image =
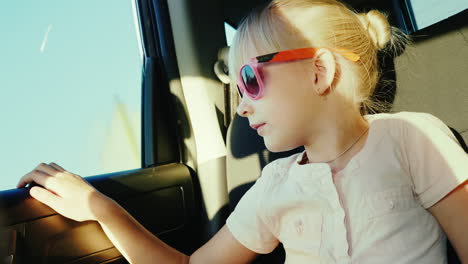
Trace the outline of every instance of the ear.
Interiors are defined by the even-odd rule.
[[[331,91],[327,91],[333,83],[335,77],[336,65],[335,58],[333,54],[330,50],[323,48],[318,49],[313,59],[314,77],[314,87],[318,95],[325,95]]]

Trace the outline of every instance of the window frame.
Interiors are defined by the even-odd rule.
[[[143,53],[142,88],[142,134],[141,139],[142,149],[142,168],[146,168],[169,163],[180,162],[182,153],[180,135],[176,123],[176,117],[172,97],[170,91],[169,80],[179,76],[178,68],[175,57],[175,53],[168,9],[167,2],[163,0],[133,0],[136,2]]]

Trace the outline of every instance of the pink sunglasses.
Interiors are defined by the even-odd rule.
[[[300,49],[296,49],[272,53],[252,58],[249,63],[244,64],[240,69],[238,79],[239,81],[237,85],[238,90],[241,97],[245,94],[253,100],[258,100],[264,95],[264,88],[263,81],[259,72],[259,65],[263,63],[267,63],[291,61],[307,59],[313,58],[318,48],[302,48]],[[342,49],[330,49],[340,54],[347,59],[354,62],[359,61],[360,56],[352,52]]]

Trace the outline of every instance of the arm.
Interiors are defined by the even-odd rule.
[[[154,263],[155,259],[163,263],[221,263],[225,264],[244,263],[249,263],[255,258],[257,254],[244,247],[234,238],[226,226],[225,226],[208,242],[189,257],[170,247],[148,231],[121,207],[115,203],[110,203],[109,215],[98,221],[108,236],[114,244],[130,263]]]
[[[406,167],[410,173],[414,185],[414,189],[422,204],[437,220],[451,242],[463,263],[468,263],[468,230],[465,225],[468,221],[468,187],[467,183],[468,175],[468,156],[460,146],[457,139],[446,125],[439,119],[433,115],[422,113],[401,113],[402,137],[402,143],[404,147],[403,155],[406,156],[407,163]]]
[[[190,257],[167,245],[147,230],[119,205],[113,200],[99,192],[80,177],[65,170],[56,164],[41,164],[34,170],[23,177],[18,184],[18,187],[23,187],[32,182],[36,182],[45,188],[35,186],[29,191],[32,197],[47,205],[65,217],[78,221],[97,221],[111,241],[129,262],[141,264],[150,263],[204,263],[248,263],[254,259],[256,254],[243,246],[234,238],[226,227],[222,228],[209,242],[198,250]]]
[[[249,263],[255,258],[257,254],[244,247],[234,238],[227,227],[225,226],[208,242],[189,257],[177,251],[160,240],[148,231],[123,209],[117,204],[112,202],[107,206],[109,207],[108,214],[102,220],[98,220],[107,235],[114,244],[130,263],[154,263],[155,259],[163,263],[222,263],[226,264],[243,263]]]
[[[468,230],[467,226],[468,220],[468,182],[465,182],[450,193],[437,203],[428,209],[438,221],[447,235],[459,257],[462,263],[468,263]]]

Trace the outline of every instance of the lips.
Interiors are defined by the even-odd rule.
[[[250,125],[251,128],[255,130],[257,130],[261,127],[265,125],[265,123],[260,123],[258,124],[254,124]]]

